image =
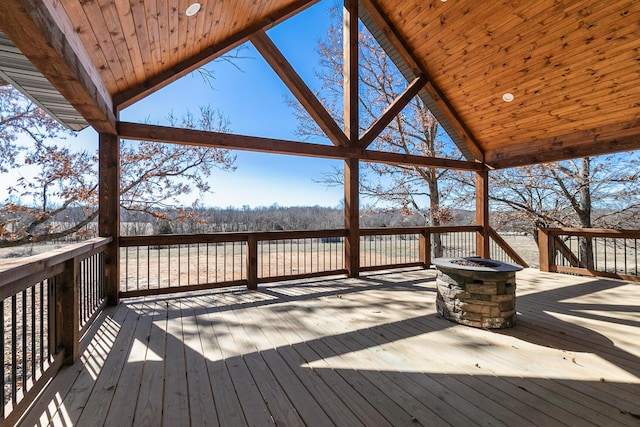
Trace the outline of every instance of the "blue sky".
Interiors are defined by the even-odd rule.
[[[167,114],[172,110],[177,117],[189,110],[196,113],[200,105],[209,105],[220,110],[229,118],[232,133],[296,140],[294,133],[296,125],[291,109],[286,105],[285,98],[292,95],[251,44],[247,42],[240,54],[244,59],[237,60],[234,65],[224,61],[215,61],[207,66],[215,77],[210,87],[198,73],[187,76],[155,93],[121,112],[121,119],[128,121],[142,121],[147,119],[152,123],[166,123]],[[343,198],[343,190],[339,188],[328,188],[323,184],[315,182],[335,167],[342,167],[342,161],[235,151],[237,155],[236,170],[232,172],[215,171],[211,179],[213,193],[203,199],[204,204],[212,206],[269,206],[275,204],[282,206],[310,205],[337,206]],[[319,3],[271,30],[267,33],[311,88],[318,86],[314,76],[314,67],[317,60],[315,49],[318,40],[325,35],[328,27],[328,8],[336,2],[330,0]]]
[[[120,118],[125,121],[167,124],[167,116],[171,112],[178,118],[188,111],[197,113],[200,106],[209,105],[222,111],[228,119],[233,133],[294,140],[300,139],[295,136],[296,121],[284,98],[293,96],[250,43],[246,43],[239,54],[244,58],[235,61],[235,65],[224,61],[214,61],[205,67],[213,73],[215,78],[210,85],[197,73],[192,73],[122,111]],[[213,192],[201,198],[197,193],[180,200],[187,206],[196,198],[206,206],[218,207],[269,206],[276,204],[282,206],[296,206],[315,205],[335,207],[341,203],[344,189],[335,187],[331,188],[317,182],[325,174],[342,167],[342,161],[236,151],[236,171],[229,172],[214,170],[210,181]],[[270,37],[312,89],[318,86],[313,71],[318,58],[315,50],[318,40],[325,35],[329,26],[329,7],[336,5],[336,0],[324,0],[268,31]],[[88,128],[60,143],[92,152],[97,149],[98,135],[93,129]],[[10,181],[35,173],[33,166],[11,172]],[[31,143],[27,137],[20,137],[19,142],[25,146]],[[0,190],[0,200],[8,196],[3,186]]]

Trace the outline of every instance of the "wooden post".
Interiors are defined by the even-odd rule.
[[[343,21],[344,89],[344,113],[345,133],[349,141],[349,147],[359,147],[359,112],[358,83],[359,78],[358,69],[358,0],[344,0]],[[344,177],[345,211],[345,226],[348,231],[347,239],[345,245],[345,264],[349,277],[358,277],[360,264],[359,199],[359,160],[355,158],[345,159]]]
[[[427,229],[423,229],[419,237],[419,245],[420,261],[424,264],[424,268],[429,269],[431,266],[431,232]]]
[[[476,255],[483,258],[490,258],[489,231],[489,183],[488,170],[476,172],[476,225],[480,225],[482,227],[481,231],[476,233]]]
[[[549,272],[550,270],[552,256],[551,253],[551,249],[550,245],[551,241],[550,236],[547,229],[539,228],[538,231],[539,260],[539,271]]]
[[[117,305],[119,301],[120,261],[120,250],[119,246],[120,226],[120,165],[119,142],[117,135],[107,134],[100,134],[99,145],[99,235],[103,237],[112,237],[112,241],[105,250],[104,268],[107,303],[111,305]]]
[[[59,286],[57,295],[58,299],[58,309],[61,344],[65,351],[64,364],[69,365],[73,364],[79,357],[79,266],[79,261],[76,258],[66,261],[64,270],[60,276]]]
[[[357,158],[345,161],[344,177],[345,181],[345,226],[348,231],[347,238],[345,244],[345,266],[348,272],[349,277],[358,277],[360,264],[360,241],[359,218],[359,163]]]
[[[256,236],[252,234],[248,235],[247,244],[247,288],[251,290],[256,290],[257,288],[258,271],[257,260],[257,243],[258,241]]]

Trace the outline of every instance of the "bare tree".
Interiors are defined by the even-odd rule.
[[[24,156],[24,165],[38,165],[39,169],[33,178],[22,178],[8,189],[11,198],[0,207],[0,247],[17,246],[33,242],[53,240],[82,232],[97,216],[97,156],[84,151],[75,151],[42,141],[37,142]],[[211,190],[207,179],[214,168],[234,170],[235,157],[227,150],[150,142],[133,142],[121,141],[121,208],[127,211],[144,212],[159,220],[196,221],[197,210],[180,207],[179,197],[195,190],[202,194]],[[228,122],[222,114],[207,107],[202,107],[197,117],[190,113],[179,119],[170,114],[170,124],[188,128],[221,131],[228,130]],[[83,212],[80,218],[71,221],[68,212],[72,209],[76,212]],[[15,160],[12,166],[18,168],[22,165]],[[198,206],[197,199],[193,206]]]
[[[442,201],[453,188],[448,184],[446,171],[414,166],[393,165],[365,163],[362,168],[359,193],[371,201],[371,209],[399,210],[409,217],[416,212],[423,216],[425,225],[441,225],[451,220],[451,211],[443,205]],[[438,122],[419,97],[415,97],[373,142],[371,148],[375,150],[407,154],[459,158],[460,154],[440,128]],[[359,33],[360,131],[365,131],[402,92],[408,83],[370,33],[362,26]],[[342,81],[343,77],[342,22],[338,9],[332,9],[332,24],[326,38],[320,41],[317,48],[320,67],[316,72],[322,88],[320,99],[338,123],[342,125]],[[299,124],[296,132],[303,137],[324,137],[323,133],[298,103],[290,102],[295,109]],[[326,175],[319,181],[329,185],[343,185],[342,171],[337,169]],[[436,241],[433,246],[437,256],[441,253],[440,241]]]
[[[533,228],[533,235],[537,237],[536,228],[552,226],[590,228],[594,227],[611,228],[637,227],[640,208],[640,190],[638,186],[640,178],[639,160],[637,153],[624,153],[611,156],[589,157],[567,161],[537,165],[492,172],[490,197],[495,202],[496,220],[512,221],[515,215],[528,222]],[[591,238],[580,239],[580,258],[587,268],[593,268],[593,251]]]
[[[72,134],[63,127],[36,105],[8,84],[0,87],[0,172],[5,172],[16,164],[18,153],[25,148],[18,143],[18,139],[22,134],[28,137],[35,143],[41,143],[47,139]]]

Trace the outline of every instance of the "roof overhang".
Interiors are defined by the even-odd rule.
[[[0,32],[0,85],[10,84],[60,123],[70,129],[76,131],[86,128],[89,124],[46,78],[13,43],[4,33]]]

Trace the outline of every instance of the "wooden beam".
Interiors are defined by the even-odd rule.
[[[485,158],[487,163],[490,167],[498,169],[571,159],[575,158],[635,150],[640,148],[640,124],[633,126],[619,126],[593,129],[541,140],[530,141],[488,151]]]
[[[358,0],[344,0],[343,17],[343,63],[344,119],[345,133],[349,140],[349,147],[358,149],[359,137],[359,82],[358,39],[359,33]],[[358,277],[360,273],[360,234],[359,211],[359,160],[356,156],[345,159],[344,168],[344,223],[347,230],[347,236],[345,244],[345,267],[347,268],[349,277]]]
[[[260,30],[251,36],[250,40],[267,62],[289,89],[335,146],[347,146],[348,142],[347,137],[332,117],[282,54],[264,31]]]
[[[484,258],[490,258],[489,217],[489,182],[488,171],[478,171],[476,174],[476,184],[475,188],[476,194],[476,225],[483,227],[480,231],[476,232],[476,250],[477,256]]]
[[[4,0],[0,9],[0,28],[30,61],[89,123],[99,132],[115,133],[116,116],[113,111],[112,99],[88,53],[79,38],[60,2],[51,0],[44,1],[28,0]]]
[[[133,140],[149,141],[231,149],[276,154],[281,154],[332,159],[341,159],[356,158],[362,161],[390,164],[400,164],[447,169],[476,171],[486,169],[482,163],[440,158],[368,150],[364,151],[347,147],[342,147],[259,137],[223,133],[126,122],[118,122],[118,133],[121,138]]]
[[[319,1],[320,0],[298,0],[264,18],[255,24],[243,30],[235,32],[232,36],[213,45],[194,55],[182,62],[164,70],[136,86],[114,95],[114,102],[118,109],[126,108],[134,103],[210,62],[216,58],[245,43],[254,32],[270,28],[287,19]]]
[[[372,142],[387,126],[408,104],[418,93],[423,88],[427,81],[423,74],[413,80],[409,85],[387,108],[360,138],[359,145],[362,149],[368,147]]]
[[[119,301],[120,271],[120,249],[119,245],[120,229],[120,171],[119,140],[116,135],[106,134],[100,134],[99,141],[99,212],[98,227],[99,235],[103,237],[111,237],[112,239],[105,251],[105,260],[104,258],[107,303],[111,305],[117,305]]]
[[[358,59],[358,0],[344,0],[343,23],[343,64],[344,68],[343,73],[344,101],[344,119],[345,133],[348,137],[350,146],[354,147],[358,146],[359,136],[359,75],[358,68],[359,64]]]
[[[326,145],[282,140],[267,138],[188,129],[124,122],[118,122],[118,133],[121,138],[133,140],[151,141],[231,149],[278,154],[283,154],[325,158],[335,158],[342,159],[348,157],[350,152],[347,147],[338,147]]]
[[[360,272],[360,234],[359,211],[359,161],[353,157],[344,161],[344,221],[347,232],[347,237],[345,241],[345,266],[348,272],[348,277],[358,277]]]
[[[376,4],[374,0],[360,0],[362,5],[366,10],[374,22],[385,36],[389,42],[402,58],[416,76],[421,75],[427,79],[427,83],[424,88],[428,95],[433,101],[454,130],[472,154],[475,160],[480,161],[484,161],[484,153],[474,136],[444,96],[442,92],[433,82],[430,76],[420,62],[413,54],[405,42]]]
[[[481,163],[442,158],[422,156],[367,150],[360,154],[358,157],[361,161],[391,164],[397,164],[408,165],[447,169],[475,171],[479,171],[486,170],[486,167]]]

